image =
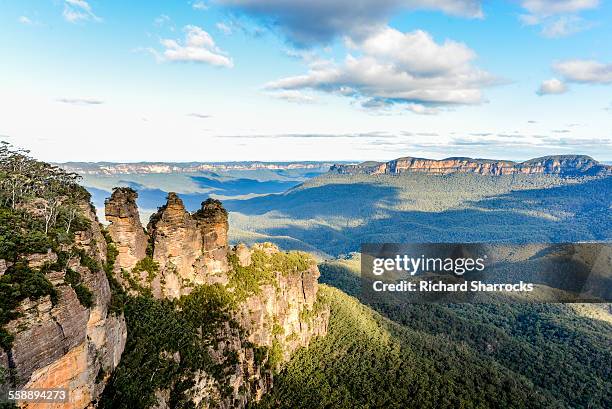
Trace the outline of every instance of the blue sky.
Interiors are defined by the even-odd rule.
[[[70,0],[0,1],[0,79],[0,137],[49,161],[134,161],[339,160],[391,159],[400,156],[463,156],[522,159],[549,154],[578,153],[612,161],[612,2],[599,0],[513,0],[489,2],[474,0],[237,0],[135,2]]]

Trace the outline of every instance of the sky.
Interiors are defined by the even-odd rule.
[[[388,160],[402,156],[438,158],[462,156],[523,160],[550,154],[586,154],[602,161],[612,161],[612,0],[212,0],[127,2],[107,0],[0,0],[0,139],[30,151],[33,156],[48,161],[199,161]]]

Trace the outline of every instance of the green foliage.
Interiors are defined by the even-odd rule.
[[[116,279],[114,275],[114,267],[118,253],[118,251],[107,231],[104,228],[102,231],[107,244],[106,262],[103,267],[110,286],[111,294],[111,299],[108,308],[109,313],[118,316],[123,313],[127,295],[123,287]]]
[[[272,330],[272,333],[271,331],[272,336],[284,335],[284,331],[283,327],[279,324],[277,320],[275,319]]]
[[[275,339],[272,344],[268,352],[268,357],[267,366],[275,371],[283,361],[283,350],[281,345],[279,341]]]
[[[149,283],[153,281],[159,271],[159,264],[153,260],[151,256],[146,256],[146,257],[138,261],[132,270],[131,269],[132,274],[138,274],[142,272],[147,272],[147,280]]]
[[[612,398],[612,365],[612,352],[609,347],[612,343],[612,327],[609,323],[578,316],[570,306],[559,304],[544,304],[501,303],[497,304],[414,305],[410,304],[398,305],[373,304],[373,308],[390,319],[408,329],[433,336],[447,339],[454,344],[468,348],[474,356],[493,360],[497,364],[528,380],[535,386],[548,392],[562,402],[561,407],[603,408]],[[321,281],[346,289],[356,295],[360,294],[358,254],[349,259],[327,262],[320,265]]]
[[[36,253],[43,253],[53,246],[51,238],[44,232],[44,228],[41,221],[34,218],[26,211],[0,207],[0,259],[14,262],[17,261],[19,255],[24,255]]]
[[[245,267],[241,266],[236,255],[232,254],[228,254],[228,260],[231,267],[229,286],[234,289],[234,293],[237,301],[243,300],[250,295],[257,294],[261,292],[260,286],[264,284],[276,284],[276,273],[286,275],[298,273],[306,270],[316,262],[307,253],[301,252],[280,252],[268,254],[264,250],[258,249],[254,249],[251,255],[251,264]]]
[[[86,286],[82,281],[81,275],[77,272],[67,267],[65,274],[64,281],[72,287],[76,294],[77,298],[82,306],[87,308],[91,308],[94,304],[94,295]]]
[[[125,314],[128,330],[128,338],[120,364],[114,372],[104,392],[99,407],[104,408],[124,407],[147,408],[156,403],[154,392],[160,388],[171,390],[172,407],[188,407],[188,399],[185,395],[185,391],[192,386],[191,380],[197,371],[202,370],[207,372],[223,385],[227,381],[224,367],[232,362],[231,356],[226,358],[230,361],[221,365],[215,363],[209,354],[209,348],[217,346],[220,328],[230,319],[231,297],[221,285],[197,286],[192,293],[177,300],[158,300],[148,296],[128,297],[125,309]]]
[[[240,200],[226,201],[224,205],[229,209],[234,240],[261,241],[262,236],[287,248],[302,248],[316,251],[324,257],[328,255],[336,256],[359,250],[360,243],[379,242],[458,242],[475,241],[546,242],[609,241],[612,237],[612,219],[610,215],[612,178],[566,178],[549,175],[526,175],[484,176],[472,174],[459,174],[443,176],[420,174],[398,175],[326,175],[311,179],[281,195],[272,195]]]
[[[18,317],[15,309],[21,301],[27,298],[36,299],[46,296],[50,296],[53,303],[57,302],[58,293],[53,285],[41,271],[29,268],[24,262],[18,262],[7,269],[7,270],[0,278],[0,327],[2,327],[2,331],[0,331],[0,346],[6,350],[12,345],[13,337],[10,333],[3,328],[5,324]]]
[[[285,368],[276,376],[273,390],[255,407],[268,408],[374,408],[379,407],[402,408],[481,408],[498,407],[531,408],[565,407],[562,401],[547,390],[536,386],[528,379],[504,367],[493,360],[443,336],[435,336],[395,324],[338,290],[321,285],[320,296],[331,305],[331,316],[328,335],[317,339],[306,349],[299,350]]]

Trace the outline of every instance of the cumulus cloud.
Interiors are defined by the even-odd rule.
[[[566,60],[553,65],[554,70],[570,82],[596,84],[612,84],[612,64],[606,64],[593,60]]]
[[[536,94],[543,96],[543,95],[558,94],[562,94],[567,92],[567,87],[565,83],[555,78],[553,78],[542,82]]]
[[[541,31],[542,35],[551,38],[565,37],[590,28],[594,25],[576,14],[583,11],[597,8],[599,5],[599,0],[523,0],[521,5],[529,13],[519,16],[524,25],[537,26],[541,26]]]
[[[184,27],[185,35],[185,39],[181,42],[171,39],[162,39],[161,43],[164,48],[163,52],[160,53],[153,49],[149,49],[156,57],[160,61],[185,62],[205,63],[210,65],[230,68],[233,67],[233,61],[222,50],[217,47],[212,37],[200,27],[192,25],[188,25]]]
[[[473,66],[472,61],[476,56],[474,52],[464,44],[448,40],[438,44],[428,33],[419,30],[405,33],[386,27],[359,42],[349,41],[349,50],[359,52],[359,57],[348,54],[341,64],[326,60],[318,60],[311,63],[309,73],[283,78],[268,83],[265,87],[269,90],[301,90],[308,89],[361,99],[365,107],[371,107],[402,103],[406,104],[408,110],[419,113],[432,113],[428,108],[445,105],[476,104],[483,102],[481,88],[499,83],[494,76]]]
[[[81,21],[93,20],[94,21],[102,21],[99,17],[95,15],[90,5],[84,0],[65,0],[64,3],[63,18],[67,21],[74,23]]]
[[[18,19],[18,21],[22,24],[29,25],[33,24],[32,20],[29,18],[25,16],[20,16]]]
[[[354,37],[365,35],[373,28],[382,26],[393,12],[404,9],[416,9],[439,10],[451,15],[474,18],[482,17],[481,0],[338,0],[334,1],[326,0],[217,0],[218,3],[229,6],[238,11],[262,20],[269,25],[280,28],[288,37],[290,41],[299,46],[307,46],[315,43],[328,42],[338,35],[348,34]]]
[[[74,105],[81,106],[96,105],[100,105],[104,103],[105,102],[97,99],[81,98],[58,98],[57,102]]]

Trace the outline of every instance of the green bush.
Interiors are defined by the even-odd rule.
[[[141,272],[147,272],[147,280],[149,283],[154,280],[159,271],[159,264],[153,260],[151,256],[146,256],[141,260],[139,260],[131,271],[132,273],[137,275]]]
[[[8,268],[6,272],[0,277],[0,327],[2,327],[10,321],[18,317],[17,316],[15,309],[23,299],[29,298],[34,300],[46,296],[50,296],[53,303],[57,302],[58,293],[53,285],[41,271],[29,268],[24,262],[20,262]],[[0,334],[0,342],[5,350],[10,348],[14,337],[3,328]]]
[[[150,408],[156,401],[154,393],[158,388],[169,389],[171,394],[172,407],[187,407],[188,400],[184,393],[191,385],[196,372],[202,370],[213,376],[222,386],[227,384],[225,366],[233,364],[234,358],[228,355],[227,361],[220,364],[215,363],[209,353],[209,348],[217,346],[221,335],[219,331],[230,319],[231,297],[221,285],[206,286],[195,287],[192,293],[177,300],[159,300],[148,296],[128,297],[125,307],[125,314],[128,330],[128,337],[121,361],[111,377],[98,407],[105,408],[125,407],[138,408]],[[177,361],[174,357],[176,352],[181,355]]]

